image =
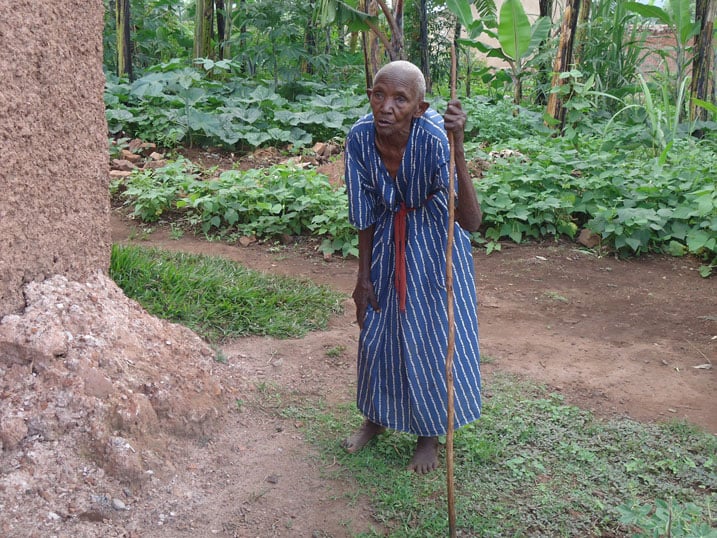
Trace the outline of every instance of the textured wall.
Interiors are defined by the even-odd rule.
[[[101,0],[0,0],[0,316],[21,310],[24,305],[21,289],[23,283],[60,274],[79,281],[92,271],[108,269],[110,251],[107,136],[103,102],[102,42],[103,8]]]

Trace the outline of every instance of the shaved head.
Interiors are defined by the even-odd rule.
[[[381,76],[386,75],[395,76],[415,84],[418,100],[423,101],[425,97],[426,87],[425,77],[421,71],[417,66],[410,62],[402,60],[396,60],[385,65],[375,74],[374,81],[378,80]]]

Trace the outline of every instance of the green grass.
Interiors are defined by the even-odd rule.
[[[149,313],[187,326],[214,344],[229,338],[251,335],[266,335],[279,338],[300,337],[310,331],[325,329],[331,314],[340,311],[343,296],[326,287],[318,286],[310,282],[253,271],[221,258],[171,252],[134,246],[113,245],[111,258],[110,275],[129,297],[138,301]]]
[[[454,443],[457,523],[461,536],[496,537],[652,536],[652,531],[666,523],[659,518],[671,511],[671,536],[715,536],[716,517],[713,511],[717,500],[717,438],[684,423],[654,425],[625,420],[601,421],[587,412],[564,403],[561,396],[505,376],[497,376],[487,388],[483,419],[456,432]],[[361,423],[353,405],[330,409],[303,407],[303,418],[309,439],[318,447],[326,461],[340,464],[335,477],[356,482],[358,490],[372,503],[376,520],[387,528],[391,537],[419,537],[448,536],[444,471],[420,478],[404,470],[413,450],[415,437],[393,432],[384,434],[356,455],[349,455],[339,448],[339,440]],[[378,531],[361,536],[384,536]]]

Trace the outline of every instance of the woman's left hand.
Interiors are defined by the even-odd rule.
[[[444,117],[444,124],[446,131],[453,133],[454,141],[462,143],[467,116],[463,109],[459,100],[456,99],[449,102]]]

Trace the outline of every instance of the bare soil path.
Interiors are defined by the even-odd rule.
[[[684,419],[717,433],[717,377],[709,364],[717,362],[717,280],[700,278],[697,260],[651,256],[624,261],[613,257],[600,257],[567,243],[548,243],[539,245],[505,246],[502,251],[487,256],[481,252],[475,253],[482,353],[488,362],[483,366],[487,374],[497,370],[512,372],[547,384],[566,395],[567,401],[605,416],[628,416],[641,421]],[[226,257],[252,269],[310,279],[350,295],[355,282],[356,261],[334,258],[328,263],[318,254],[294,247],[271,248],[260,245],[245,247],[209,242],[189,235],[173,240],[166,229],[159,228],[139,243],[144,245]],[[334,323],[346,332],[337,339],[351,346],[358,332],[351,304],[347,303],[344,318]],[[113,217],[113,242],[125,242],[140,235],[126,219]]]
[[[687,420],[717,434],[717,378],[712,364],[717,363],[717,280],[700,278],[697,260],[650,256],[634,260],[599,257],[570,243],[549,243],[537,245],[509,246],[489,256],[477,251],[475,255],[484,374],[488,382],[493,372],[510,372],[548,385],[565,396],[566,401],[605,417],[627,416],[640,421]],[[302,437],[297,423],[268,412],[256,414],[247,411],[228,417],[224,431],[205,446],[186,453],[192,464],[181,472],[173,490],[164,493],[180,500],[190,495],[193,511],[172,510],[181,516],[156,515],[151,536],[348,536],[371,527],[378,529],[365,498],[348,504],[341,484],[330,480],[331,469],[323,469]],[[249,338],[236,340],[223,347],[228,360],[226,378],[239,397],[274,385],[302,397],[323,396],[329,403],[352,402],[354,365],[358,331],[351,302],[347,300],[343,315],[334,317],[328,330],[296,340]],[[211,242],[187,235],[175,240],[166,228],[158,227],[148,236],[134,223],[117,214],[113,216],[113,241],[221,256],[257,270],[307,278],[350,295],[356,272],[356,260],[325,259],[301,247],[240,246]],[[346,351],[340,358],[329,358],[326,351],[343,345]]]

